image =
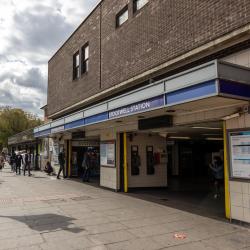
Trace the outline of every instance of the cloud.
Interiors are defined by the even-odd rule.
[[[90,12],[93,8],[100,0],[45,0],[41,1],[33,0],[1,0],[0,7],[0,80],[0,106],[6,106],[19,107],[36,114],[42,114],[40,107],[46,103],[47,73],[47,62],[55,52]]]

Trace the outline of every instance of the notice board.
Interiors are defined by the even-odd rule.
[[[101,142],[100,146],[100,150],[101,166],[114,167],[115,167],[115,141],[108,141],[104,142]]]
[[[229,153],[230,163],[231,177],[234,178],[250,179],[250,129],[249,131],[245,131],[229,132]]]

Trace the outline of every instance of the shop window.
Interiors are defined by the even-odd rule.
[[[83,74],[89,71],[89,45],[88,43],[86,44],[82,47],[81,60],[82,58],[81,69],[81,74]]]
[[[145,6],[149,1],[150,0],[133,0],[133,8],[134,14],[136,12]]]
[[[123,24],[128,20],[128,6],[125,6],[116,16],[116,27],[119,27]]]
[[[73,57],[73,80],[75,80],[79,78],[80,76],[80,58],[79,51],[75,53]]]

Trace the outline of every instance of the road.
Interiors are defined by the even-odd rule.
[[[8,167],[0,173],[0,249],[39,250],[43,249],[60,250],[66,249],[107,250],[140,250],[144,249],[153,250],[161,249],[178,250],[205,250],[219,249],[223,250],[250,249],[250,233],[249,229],[228,223],[204,217],[140,199],[87,185],[82,183],[70,180],[57,179],[40,172],[34,172],[33,177],[23,176],[15,176]]]

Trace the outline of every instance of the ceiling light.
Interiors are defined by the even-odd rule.
[[[190,128],[197,129],[201,129],[214,130],[222,130],[222,128],[210,127],[209,127],[195,126]]]
[[[187,140],[192,139],[190,137],[186,137],[176,136],[167,137],[170,139],[180,139]]]
[[[208,137],[210,138],[206,138],[206,140],[213,141],[223,141],[223,138],[218,138]]]

